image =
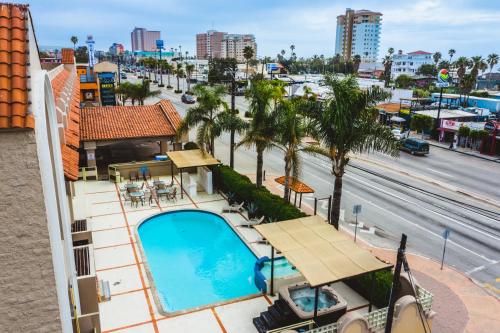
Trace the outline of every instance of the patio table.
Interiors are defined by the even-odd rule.
[[[125,188],[129,189],[130,187],[130,189],[133,188],[138,188],[139,186],[138,184],[132,183],[127,183],[126,185],[125,183]]]
[[[164,197],[168,198],[168,194],[172,193],[171,192],[171,188],[167,188],[165,189],[161,189],[157,190],[157,194],[158,198],[161,198],[161,196],[166,196]]]

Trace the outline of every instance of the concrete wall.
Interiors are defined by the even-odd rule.
[[[0,132],[0,174],[3,174],[0,189],[0,223],[0,327],[2,332],[61,332],[62,329],[55,283],[55,278],[44,196],[38,160],[36,139],[34,131]]]

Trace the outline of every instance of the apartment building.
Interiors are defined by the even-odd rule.
[[[123,44],[117,43],[113,43],[109,48],[109,53],[112,55],[119,55],[123,53],[124,53],[125,50]]]
[[[254,50],[254,56],[256,56],[257,50],[257,46],[255,36],[250,34],[229,34],[226,32],[219,32],[214,30],[210,30],[205,33],[196,34],[197,55],[197,59],[224,58],[235,58],[240,62],[244,62],[243,51],[246,46],[251,46]]]
[[[147,29],[135,27],[131,34],[131,41],[132,51],[156,51],[157,49],[156,44],[156,40],[161,39],[161,35],[160,31],[148,31]]]
[[[404,74],[411,76],[415,76],[418,70],[422,65],[427,64],[434,64],[432,57],[432,53],[426,52],[420,50],[404,54],[402,50],[399,50],[398,53],[393,55],[393,61],[391,71],[391,78],[394,79],[398,77],[399,75]]]
[[[358,54],[361,58],[363,63],[369,63],[376,62],[378,57],[381,29],[381,21],[382,13],[365,10],[360,10],[356,11],[347,7],[345,14],[337,17],[336,37],[335,48],[335,53],[342,55],[345,59],[349,59]]]

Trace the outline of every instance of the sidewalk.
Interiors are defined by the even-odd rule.
[[[493,297],[462,273],[446,266],[441,271],[439,262],[432,259],[413,254],[407,253],[407,258],[411,270],[418,283],[434,295],[433,309],[436,313],[433,323],[433,333],[485,333],[500,332],[500,301]],[[394,264],[396,259],[396,249],[384,249],[375,247],[365,242],[359,242],[379,258]],[[264,184],[273,194],[283,195],[282,187],[273,181],[278,175],[267,174]],[[313,214],[313,208],[303,203],[302,210],[309,214]],[[249,178],[254,180],[255,175],[250,173]]]

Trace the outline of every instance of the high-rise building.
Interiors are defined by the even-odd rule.
[[[197,59],[224,58],[234,58],[241,62],[245,61],[243,55],[243,51],[246,46],[251,46],[254,50],[254,58],[257,52],[257,46],[254,35],[248,34],[229,34],[225,32],[219,32],[214,30],[210,30],[205,33],[196,34],[197,54]]]
[[[247,60],[245,60],[243,50],[244,52],[245,47],[250,46],[254,50],[254,54],[253,58],[255,59],[257,52],[257,45],[255,40],[255,36],[250,34],[229,34],[224,36],[221,47],[221,58],[235,58],[239,62],[243,62]]]
[[[132,51],[157,51],[156,44],[156,40],[161,39],[160,31],[148,31],[148,29],[135,27],[131,34],[131,41]]]
[[[112,55],[118,55],[123,53],[124,51],[124,46],[122,44],[118,43],[114,43],[110,46],[109,51],[109,53]]]
[[[339,15],[337,18],[335,53],[342,55],[344,59],[351,59],[354,55],[359,55],[364,63],[376,62],[378,58],[379,45],[380,41],[381,23],[382,13],[365,10],[356,11],[347,7],[345,15]]]

